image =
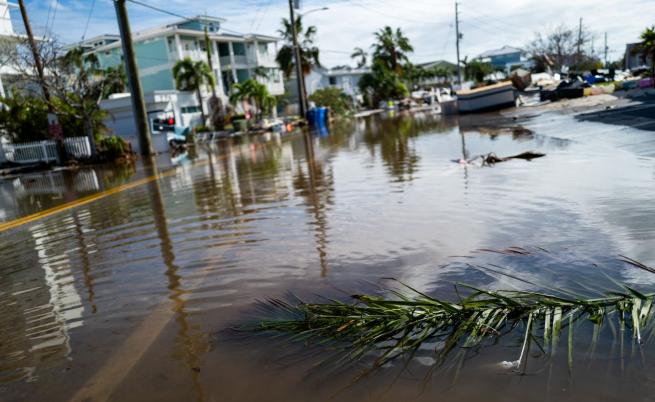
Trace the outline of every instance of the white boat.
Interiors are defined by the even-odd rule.
[[[457,91],[457,96],[458,108],[460,113],[468,113],[500,109],[508,107],[515,107],[517,96],[515,91],[511,82],[503,82],[474,89]]]

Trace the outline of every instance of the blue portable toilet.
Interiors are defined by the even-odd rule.
[[[327,111],[329,110],[325,107],[321,107],[319,108],[318,109],[318,114],[317,118],[318,122],[319,125],[323,125],[327,124],[328,120],[328,116]]]

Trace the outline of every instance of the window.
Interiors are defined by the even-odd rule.
[[[244,44],[245,43],[233,43],[233,50],[235,55],[240,56],[245,56],[246,54],[246,48]]]
[[[249,70],[245,69],[238,69],[236,70],[237,78],[238,82],[241,83],[249,79],[250,77],[250,75]]]
[[[200,113],[200,107],[198,106],[186,106],[181,108],[181,112],[184,114],[187,114]]]
[[[268,54],[268,48],[267,44],[263,43],[258,43],[258,49],[260,54],[264,55]]]
[[[338,85],[337,84],[337,80],[336,77],[329,77],[329,85],[334,86]]]
[[[218,43],[218,48],[219,56],[222,57],[228,57],[230,53],[229,52],[229,44],[227,43]]]
[[[233,78],[232,73],[231,71],[223,71],[221,75],[223,82],[224,91],[226,95],[228,95],[230,91],[231,87],[234,82]]]

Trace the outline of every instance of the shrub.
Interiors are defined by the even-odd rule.
[[[323,107],[328,107],[334,114],[341,115],[349,113],[353,107],[351,98],[340,89],[332,87],[316,90],[308,99],[313,102],[318,106]]]
[[[130,147],[128,143],[120,137],[116,136],[108,136],[101,139],[98,145],[98,150],[100,154],[108,159],[113,160],[126,155],[130,152]]]
[[[49,138],[48,130],[47,107],[45,103],[41,99],[24,96],[18,92],[14,92],[11,96],[0,100],[0,131],[3,131],[16,143],[45,140]]]

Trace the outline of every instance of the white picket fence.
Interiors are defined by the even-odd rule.
[[[45,163],[58,162],[57,143],[53,140],[45,140],[26,143],[14,144],[0,144],[0,163],[7,161],[11,162],[24,164],[44,162]],[[64,139],[64,146],[68,155],[77,159],[84,159],[92,156],[91,147],[87,137],[72,137]]]

